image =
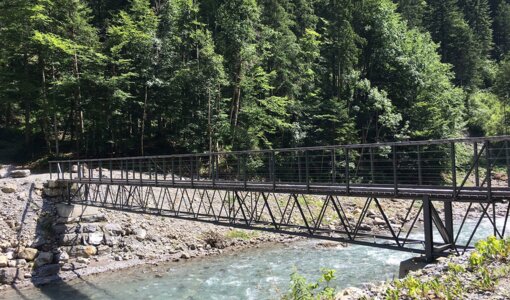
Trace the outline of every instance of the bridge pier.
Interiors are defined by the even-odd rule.
[[[432,262],[434,259],[433,235],[433,231],[432,208],[432,204],[430,199],[427,195],[423,197],[423,207],[424,229],[424,240],[425,246],[424,244],[425,256],[426,262]]]
[[[454,234],[453,219],[453,215],[452,202],[450,201],[445,201],[444,204],[444,211],[445,227],[448,239],[447,238],[447,242],[451,245],[450,246],[449,248],[453,250],[454,240]]]

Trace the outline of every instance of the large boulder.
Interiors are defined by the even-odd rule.
[[[49,252],[40,252],[36,259],[34,263],[36,267],[40,267],[44,265],[49,264],[53,261],[53,253]]]
[[[25,259],[17,259],[13,260],[10,260],[8,263],[9,267],[14,267],[19,268],[23,267],[27,265],[27,263]]]
[[[38,253],[38,250],[34,248],[22,248],[18,253],[18,258],[23,259],[24,259],[27,261],[33,261],[36,257]]]
[[[45,277],[55,275],[59,273],[60,269],[60,265],[56,264],[48,264],[38,269],[38,276],[41,277]]]
[[[120,225],[116,223],[109,223],[105,225],[103,229],[104,229],[104,231],[109,233],[113,235],[121,235],[123,232],[121,225]]]
[[[70,258],[68,253],[64,251],[60,252],[57,256],[57,260],[60,264],[60,262],[64,262],[64,263],[69,261],[69,257]]]
[[[78,245],[80,244],[82,239],[82,235],[74,233],[70,233],[68,234],[62,234],[60,237],[59,241],[60,245],[69,246]]]
[[[105,232],[104,235],[104,241],[106,245],[111,247],[117,245],[119,242],[119,237],[115,235],[113,235],[109,232]]]
[[[0,268],[7,267],[8,265],[8,261],[7,256],[1,255],[0,256]]]
[[[11,284],[18,279],[21,279],[23,276],[23,272],[20,272],[19,269],[15,268],[4,268],[0,269],[0,283],[3,284]]]
[[[146,239],[147,235],[147,231],[146,230],[141,228],[136,228],[134,232],[135,235],[137,240],[141,241]]]
[[[88,243],[92,245],[99,245],[102,243],[103,239],[103,233],[101,232],[93,232],[88,235]]]
[[[3,165],[5,166],[0,166],[0,179],[9,177],[9,175],[13,167],[10,165]]]
[[[30,176],[31,173],[30,170],[26,169],[18,169],[20,170],[15,170],[11,171],[11,177],[16,178],[22,178]]]
[[[16,192],[17,189],[17,185],[13,183],[4,183],[1,188],[2,192],[7,193],[12,193]]]

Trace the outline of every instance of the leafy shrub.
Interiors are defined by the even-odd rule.
[[[331,269],[321,269],[322,273],[320,278],[314,283],[310,283],[301,275],[295,271],[291,274],[291,286],[290,290],[288,294],[284,295],[282,299],[287,300],[315,300],[313,299],[324,300],[335,299],[336,290],[330,286],[330,282],[335,278],[335,270]]]

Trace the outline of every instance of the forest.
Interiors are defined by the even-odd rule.
[[[29,159],[45,156],[101,157],[258,149],[507,134],[508,125],[506,105],[510,99],[510,0],[45,0],[0,0],[0,151]]]

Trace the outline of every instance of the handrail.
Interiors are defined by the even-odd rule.
[[[353,144],[345,144],[326,146],[303,147],[268,149],[254,150],[232,151],[208,152],[203,153],[181,154],[147,156],[120,157],[110,158],[81,159],[59,160],[49,161],[49,163],[65,163],[88,162],[111,161],[127,160],[150,159],[156,159],[180,157],[205,157],[213,155],[227,155],[250,154],[263,153],[280,152],[303,151],[332,150],[350,148],[370,148],[398,146],[438,145],[452,143],[476,143],[491,142],[510,141],[510,135],[504,135],[502,136],[480,137],[458,138],[440,139],[434,140],[412,141],[389,142],[377,143]]]

